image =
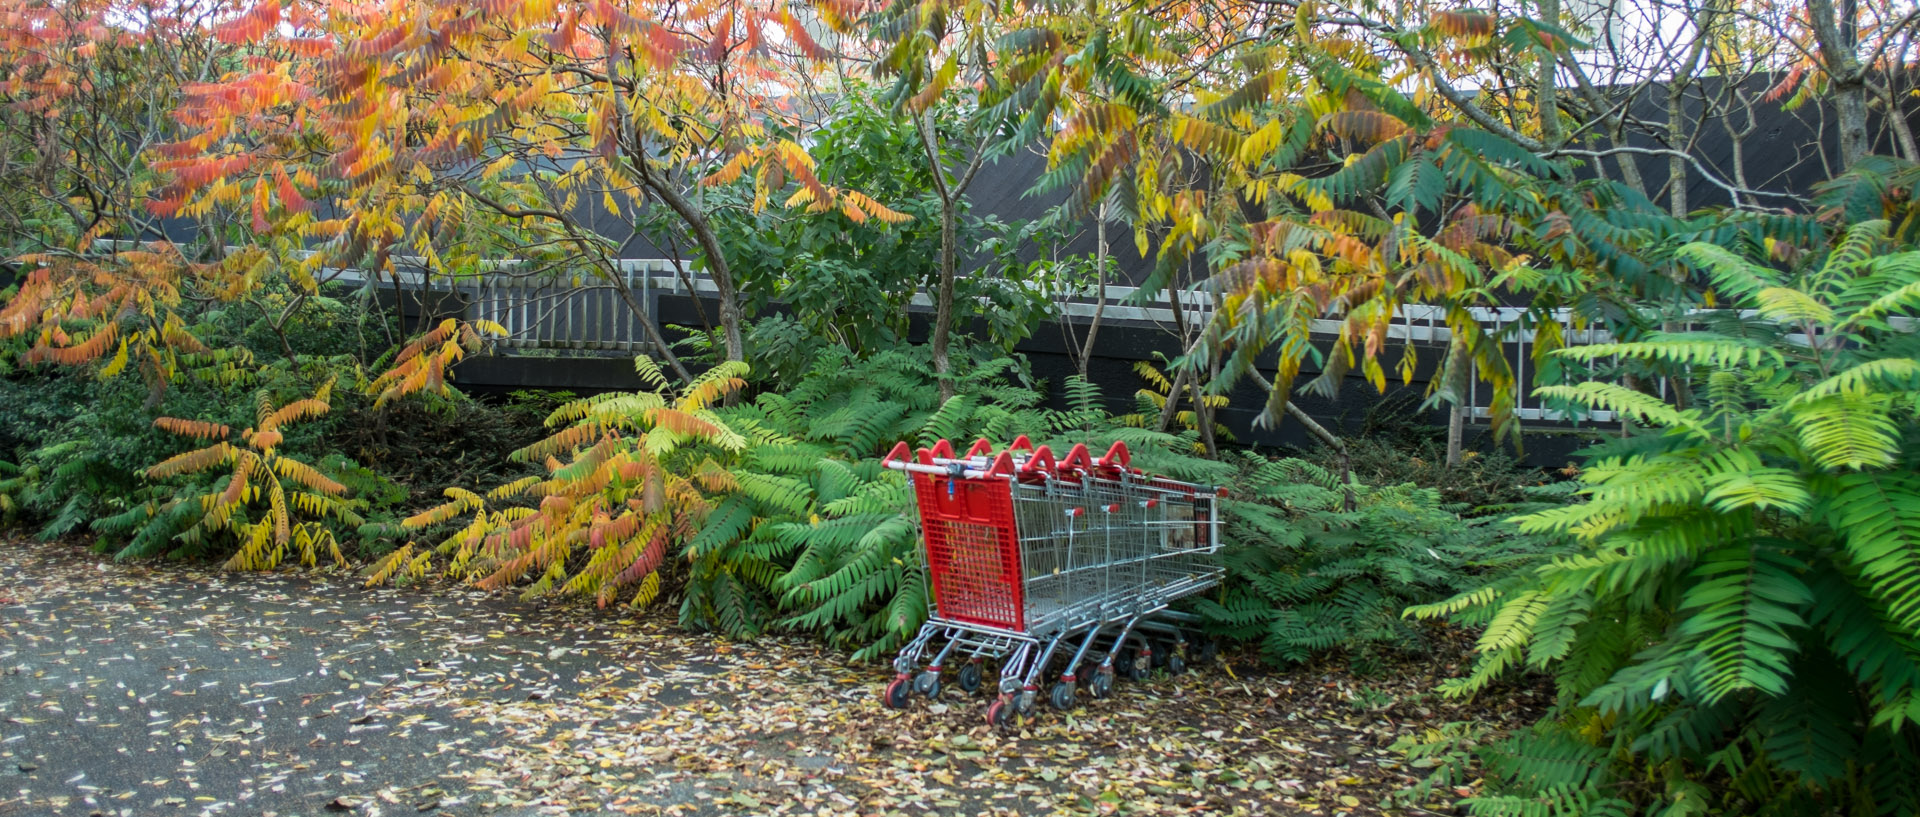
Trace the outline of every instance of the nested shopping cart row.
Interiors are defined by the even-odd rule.
[[[1046,446],[1035,447],[1023,436],[1001,452],[982,439],[960,456],[946,440],[913,453],[903,442],[885,460],[887,466],[912,474],[933,604],[930,619],[895,660],[896,677],[883,694],[887,706],[906,707],[913,691],[932,697],[940,692],[943,669],[958,660],[960,685],[970,692],[981,684],[983,660],[1000,663],[999,694],[987,712],[995,724],[1034,709],[1044,674],[1059,669],[1049,697],[1060,708],[1070,707],[1090,656],[1100,657],[1085,681],[1096,698],[1110,691],[1117,659],[1125,654],[1129,675],[1144,676],[1156,653],[1144,630],[1170,637],[1174,646],[1162,652],[1176,669],[1184,660],[1183,618],[1166,609],[1174,601],[1217,584],[1222,573],[1212,560],[1220,545],[1215,488],[1148,475],[1132,467],[1126,446],[1117,442],[1098,460],[1081,444],[1057,459]]]

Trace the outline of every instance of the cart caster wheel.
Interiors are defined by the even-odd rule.
[[[941,685],[939,675],[931,671],[925,671],[915,678],[913,684],[913,690],[930,699],[937,699],[941,690]]]
[[[995,700],[987,707],[986,718],[990,726],[997,728],[1005,728],[1010,724],[1012,707],[1004,697]]]
[[[971,694],[976,692],[980,689],[982,680],[982,669],[978,663],[968,662],[958,672],[957,682],[960,688],[967,693]]]
[[[910,703],[910,690],[907,678],[896,678],[886,686],[882,699],[883,704],[889,709],[900,710],[907,709]]]
[[[1219,654],[1219,642],[1210,638],[1199,643],[1195,656],[1195,662],[1202,666],[1212,664],[1217,658]]]
[[[1177,652],[1169,655],[1166,665],[1168,672],[1173,675],[1183,674],[1187,668],[1186,661]]]
[[[1150,652],[1146,653],[1136,651],[1128,659],[1122,668],[1129,680],[1135,682],[1143,682],[1150,676],[1152,668],[1152,656]]]
[[[1031,716],[1037,710],[1038,696],[1036,690],[1024,690],[1015,697],[1014,703],[1017,713],[1023,716]]]
[[[1075,685],[1071,682],[1061,682],[1055,684],[1050,691],[1050,701],[1054,708],[1064,711],[1071,710],[1075,705]]]
[[[1089,682],[1088,691],[1091,697],[1098,699],[1108,698],[1113,687],[1114,675],[1110,668],[1103,671],[1096,671]]]

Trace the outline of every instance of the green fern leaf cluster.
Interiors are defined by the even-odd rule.
[[[1920,768],[1920,517],[1920,341],[1908,319],[1920,306],[1920,252],[1887,253],[1885,222],[1865,222],[1846,230],[1822,251],[1801,253],[1795,267],[1760,262],[1728,247],[1693,243],[1678,251],[1737,312],[1703,320],[1699,331],[1672,332],[1560,356],[1616,356],[1674,371],[1692,398],[1684,406],[1625,387],[1590,384],[1546,390],[1553,398],[1634,417],[1646,430],[1598,449],[1579,483],[1584,502],[1522,516],[1521,529],[1577,543],[1577,550],[1527,574],[1410,613],[1484,623],[1477,666],[1448,691],[1468,695],[1523,666],[1551,670],[1564,705],[1533,732],[1479,748],[1489,785],[1469,804],[1475,814],[1707,813],[1730,814],[1912,814]]]
[[[1345,509],[1346,488],[1337,476],[1310,462],[1243,455],[1234,498],[1224,501],[1227,545],[1222,558],[1229,578],[1217,598],[1199,601],[1197,608],[1217,634],[1258,642],[1267,658],[1285,666],[1340,651],[1366,662],[1390,654],[1411,655],[1431,648],[1430,630],[1401,618],[1408,605],[1437,602],[1469,588],[1476,588],[1540,559],[1546,551],[1543,540],[1479,521],[1463,519],[1441,503],[1437,491],[1406,486],[1351,486],[1357,506]]]

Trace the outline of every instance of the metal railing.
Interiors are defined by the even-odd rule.
[[[708,278],[669,258],[618,260],[618,281],[581,276],[566,278],[488,274],[448,284],[443,276],[430,281],[415,267],[422,259],[393,255],[401,284],[410,289],[443,288],[460,292],[466,302],[463,318],[493,320],[508,332],[499,345],[518,350],[574,350],[634,354],[652,349],[641,321],[654,319],[658,294],[706,296],[717,294],[717,286]],[[1474,308],[1469,310],[1489,333],[1503,334],[1509,360],[1521,388],[1514,414],[1519,420],[1617,422],[1612,412],[1594,411],[1579,419],[1548,407],[1532,395],[1534,331],[1514,328],[1526,311],[1516,308]],[[1099,307],[1095,292],[1054,293],[1067,318],[1091,319],[1097,312],[1109,320],[1172,326],[1176,322],[1173,310],[1165,306],[1136,306],[1125,301],[1138,290],[1127,286],[1107,286],[1105,307]],[[1404,304],[1396,314],[1386,334],[1389,340],[1442,350],[1452,340],[1441,307]],[[1183,290],[1176,293],[1189,325],[1202,326],[1213,317],[1217,300],[1208,290]],[[1565,346],[1613,342],[1610,334],[1600,329],[1572,329],[1568,310],[1557,310],[1551,318],[1560,322]],[[1475,373],[1468,394],[1470,418],[1490,419],[1491,392]],[[336,283],[366,284],[364,270],[331,268],[325,278]],[[1342,320],[1325,318],[1313,321],[1312,333],[1330,338],[1341,332]],[[1567,360],[1563,365],[1584,366],[1586,379],[1598,379],[1606,365]],[[925,292],[913,296],[911,305],[931,310],[933,299]],[[647,315],[638,315],[620,291],[622,284]],[[131,242],[102,239],[96,243],[114,250]],[[501,260],[494,265],[508,269],[518,262]]]
[[[462,287],[471,298],[465,316],[473,320],[489,320],[500,324],[508,333],[501,345],[514,349],[583,350],[636,353],[652,348],[641,321],[652,319],[652,296],[657,287],[656,274],[673,277],[670,260],[648,260],[623,265],[614,280],[595,278],[562,280],[538,277],[488,276],[472,287]],[[647,315],[635,314],[634,304],[647,311]]]

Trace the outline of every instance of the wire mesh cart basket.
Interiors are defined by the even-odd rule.
[[[911,453],[903,442],[886,457],[885,464],[912,476],[934,609],[926,623],[895,659],[896,676],[882,694],[887,707],[906,708],[914,693],[933,698],[941,691],[943,668],[958,661],[957,684],[969,693],[981,687],[985,661],[999,662],[998,693],[986,712],[989,722],[1004,726],[1014,713],[1029,714],[1036,708],[1043,678],[1054,678],[1046,697],[1059,709],[1074,707],[1079,684],[1094,698],[1111,693],[1117,665],[1131,679],[1144,680],[1156,662],[1152,633],[1161,637],[1160,658],[1173,673],[1184,668],[1187,644],[1182,627],[1193,621],[1167,608],[1174,601],[1217,585],[1223,573],[1212,557],[1220,548],[1216,488],[1151,476],[1131,467],[1126,445],[1117,442],[1097,461],[1084,445],[1076,445],[1062,458],[1022,436],[997,454],[984,438],[958,456],[947,440]]]

